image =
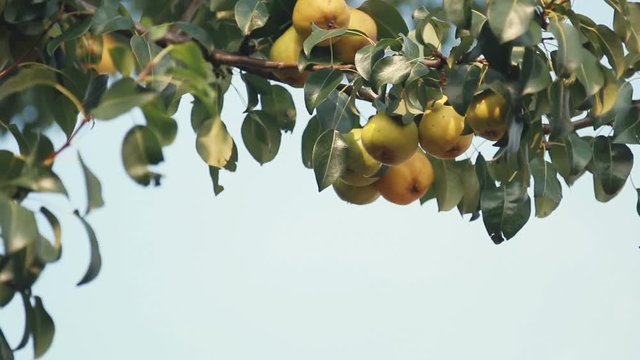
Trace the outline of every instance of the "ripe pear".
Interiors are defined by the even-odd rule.
[[[113,36],[108,34],[105,34],[101,36],[85,35],[78,40],[77,57],[83,64],[86,69],[92,69],[101,74],[115,74],[117,70],[110,53],[111,49],[117,46],[117,43]]]
[[[289,63],[298,63],[299,56],[302,49],[304,39],[297,33],[293,27],[289,27],[273,44],[270,51],[270,59],[274,61]],[[308,76],[308,72],[300,72],[296,69],[288,69],[275,72],[275,75],[284,82],[294,87],[302,88]]]
[[[446,95],[426,110],[419,125],[419,140],[420,144],[424,150],[437,157],[443,159],[453,159],[465,152],[471,144],[473,138],[473,134],[462,135],[465,125],[464,117],[457,113],[453,107],[445,104],[447,100]]]
[[[400,164],[390,167],[380,179],[375,183],[378,190],[384,198],[393,203],[401,205],[407,205],[422,197],[432,187],[434,180],[434,175],[433,168],[428,158],[420,149],[416,150],[411,158]]]
[[[504,97],[492,91],[485,91],[475,96],[467,111],[465,119],[477,135],[492,141],[497,141],[503,137],[507,129],[507,121],[506,114],[508,109],[508,105]]]
[[[363,129],[361,137],[364,147],[369,154],[375,159],[387,165],[395,165],[403,162],[413,155],[418,145],[418,128],[414,122],[405,125],[397,122],[387,114],[383,113],[378,113],[369,120]]]
[[[380,192],[377,189],[375,183],[363,186],[357,186],[351,185],[339,179],[333,184],[333,188],[339,198],[349,203],[360,205],[368,204],[373,202],[380,196]]]
[[[367,38],[359,35],[343,35],[333,46],[335,53],[337,59],[344,63],[354,63],[355,56],[358,50],[370,43],[370,40],[375,41],[377,38],[377,26],[373,18],[366,13],[356,8],[350,8],[351,16],[348,28],[361,31],[367,35]]]
[[[312,33],[312,23],[320,28],[328,30],[347,27],[349,24],[351,13],[345,0],[298,0],[294,7],[292,16],[293,26],[301,37],[305,39]],[[328,46],[338,40],[338,38],[330,38],[318,44],[320,46]]]
[[[351,185],[358,186],[363,186],[371,184],[377,180],[374,176],[383,165],[368,154],[361,141],[362,129],[358,128],[354,128],[348,133],[343,136],[347,144],[346,168],[340,179]]]

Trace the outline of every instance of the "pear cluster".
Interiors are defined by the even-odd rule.
[[[474,133],[489,140],[498,140],[505,135],[507,128],[506,114],[507,102],[502,96],[490,91],[485,91],[474,97],[465,116],[458,114],[453,107],[448,104],[446,96],[429,104],[417,123],[412,121],[405,124],[382,111],[370,118],[363,128],[352,129],[345,137],[347,144],[346,169],[333,187],[339,197],[348,202],[361,205],[371,203],[381,196],[390,202],[402,205],[409,204],[423,197],[434,183],[435,174],[427,153],[433,157],[445,160],[454,159],[466,152],[472,143]],[[401,102],[398,110],[405,112],[407,107]],[[464,131],[467,126],[474,131]]]
[[[292,25],[281,36],[276,39],[271,48],[269,56],[271,60],[286,63],[298,63],[299,56],[303,48],[303,42],[311,34],[313,23],[320,28],[328,30],[342,28],[347,28],[361,31],[366,37],[358,35],[345,35],[328,39],[317,45],[325,48],[331,46],[335,59],[343,63],[353,63],[358,50],[377,38],[377,26],[373,18],[361,10],[348,6],[345,0],[297,0],[292,13]],[[309,73],[308,71],[299,71],[294,69],[278,70],[275,75],[282,81],[294,87],[303,87]]]

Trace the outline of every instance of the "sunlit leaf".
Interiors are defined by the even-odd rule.
[[[531,0],[513,0],[511,1],[490,1],[487,10],[487,16],[491,29],[502,44],[503,43],[514,39],[525,33],[529,29],[529,24],[532,20],[534,15],[534,2]]]
[[[268,1],[262,0],[238,0],[235,6],[235,10],[234,12],[236,21],[239,27],[245,35],[250,33],[252,31],[265,25],[269,17]]]
[[[334,69],[321,69],[323,70],[316,71],[311,74],[305,83],[304,88],[304,93],[305,105],[309,114],[313,114],[316,107],[325,100],[334,89],[341,83],[344,76],[341,71]]]
[[[374,89],[379,90],[384,84],[399,84],[406,80],[412,68],[411,62],[406,58],[402,56],[395,55],[384,58],[375,63],[371,71],[371,77],[370,81]]]

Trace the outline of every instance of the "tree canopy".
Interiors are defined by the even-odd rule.
[[[178,0],[162,6],[152,0],[0,0],[0,237],[0,309],[18,296],[22,299],[27,320],[20,344],[8,344],[0,328],[0,359],[10,359],[31,340],[36,358],[44,354],[53,340],[55,326],[40,297],[30,290],[46,266],[59,260],[62,247],[62,226],[54,210],[24,204],[24,200],[38,193],[68,195],[68,190],[56,172],[56,157],[71,145],[79,132],[96,121],[110,121],[139,108],[146,123],[132,126],[122,141],[121,161],[131,179],[142,186],[161,185],[163,151],[187,125],[174,116],[181,101],[192,100],[191,125],[197,154],[203,159],[202,176],[209,176],[216,196],[224,190],[220,179],[237,170],[238,146],[244,146],[258,164],[265,164],[277,157],[282,137],[293,131],[302,131],[301,164],[314,171],[319,192],[333,186],[340,199],[365,204],[382,196],[395,203],[436,201],[439,211],[455,210],[473,220],[482,218],[489,237],[497,244],[514,237],[532,216],[546,218],[560,205],[563,189],[587,173],[592,178],[595,200],[607,203],[627,184],[633,165],[632,145],[640,143],[640,110],[630,83],[640,65],[640,4],[623,0],[605,0],[615,13],[610,25],[596,23],[586,14],[576,13],[568,0],[541,0],[491,1],[451,0],[423,6],[411,1],[365,0],[344,24],[332,17],[325,27],[319,18],[311,22],[305,34],[295,19],[314,14],[295,14],[296,0]],[[87,204],[73,214],[86,230],[91,247],[89,266],[77,285],[94,281],[101,268],[100,244],[86,216],[104,205],[101,182],[79,156],[86,185]],[[241,134],[231,135],[221,115],[226,93],[235,96],[230,82],[234,76],[246,85],[247,100]],[[400,151],[374,150],[388,142],[407,150],[403,160],[394,161]],[[290,91],[303,91],[305,109],[296,108]],[[378,115],[366,120],[359,111],[371,106]],[[451,145],[435,145],[452,131]],[[409,22],[399,9],[412,8]],[[354,22],[356,16],[371,22],[373,26]],[[400,128],[396,141],[386,138]],[[456,130],[446,130],[456,121]]]

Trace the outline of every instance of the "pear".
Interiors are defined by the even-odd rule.
[[[412,157],[399,165],[391,166],[379,180],[375,183],[378,190],[383,197],[393,203],[401,205],[407,205],[422,197],[432,187],[434,180],[434,175],[433,168],[429,160],[423,152],[419,149],[414,152]]]
[[[443,98],[436,102],[429,108],[425,112],[419,125],[419,140],[420,144],[424,150],[437,157],[443,159],[453,159],[465,152],[471,144],[473,138],[473,134],[462,135],[465,125],[464,117],[457,113],[453,107],[445,104],[447,100],[446,95]]]
[[[345,0],[298,0],[294,7],[292,17],[293,25],[300,36],[304,39],[310,35],[312,31],[312,23],[320,28],[328,30],[347,27],[349,24],[351,13]],[[338,38],[330,38],[318,44],[320,46],[328,46],[338,40]]]
[[[113,36],[108,34],[100,36],[86,35],[80,38],[77,53],[77,58],[83,62],[83,66],[87,69],[92,69],[101,74],[115,74],[117,70],[110,53],[111,49],[117,46],[117,43]]]
[[[333,188],[339,198],[349,203],[360,205],[368,204],[374,202],[381,195],[377,189],[375,184],[371,184],[363,186],[353,186],[339,179],[333,184]]]
[[[383,164],[376,160],[365,150],[361,140],[362,128],[355,128],[343,136],[347,144],[346,168],[340,179],[351,185],[358,186],[365,186],[374,182],[378,179],[373,177],[379,170]]]
[[[298,63],[299,56],[303,46],[304,39],[297,33],[293,27],[289,27],[273,44],[270,51],[270,59],[274,61],[289,63]],[[287,69],[285,70],[280,70],[275,72],[275,75],[282,81],[294,87],[302,88],[308,76],[308,72],[300,72],[295,69]]]
[[[367,35],[367,38],[359,35],[343,35],[333,46],[337,59],[344,63],[354,63],[355,56],[358,50],[370,43],[370,40],[375,41],[377,38],[377,26],[373,18],[366,13],[356,8],[350,8],[351,16],[348,28],[361,31]]]
[[[370,119],[364,127],[361,136],[364,147],[369,154],[375,159],[387,165],[393,165],[401,163],[411,157],[414,153],[418,145],[418,128],[414,122],[405,125],[397,122],[388,115],[384,113],[378,113]]]
[[[473,129],[476,134],[489,140],[496,141],[503,137],[507,129],[507,123],[506,114],[508,109],[508,105],[504,97],[492,91],[488,90],[475,96],[467,111],[465,118],[467,122]]]

